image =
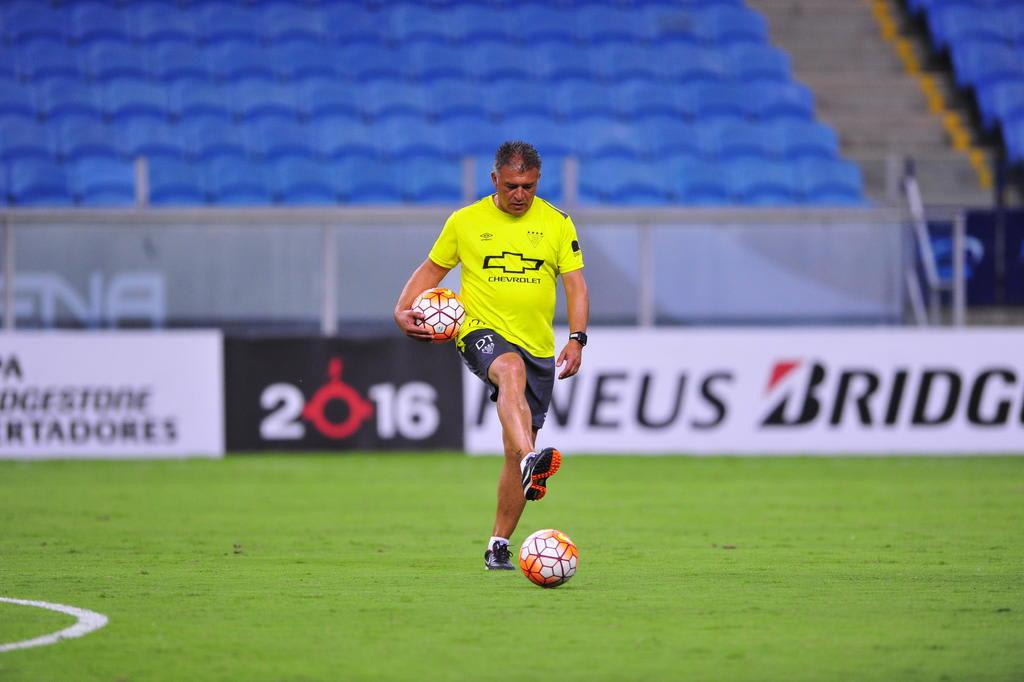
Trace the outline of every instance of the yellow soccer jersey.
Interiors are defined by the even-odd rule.
[[[553,322],[558,275],[583,268],[583,258],[575,227],[570,217],[537,196],[527,213],[517,217],[501,211],[495,204],[491,195],[452,213],[428,255],[434,263],[449,269],[462,262],[460,294],[466,310],[466,318],[459,333],[459,344],[465,335],[477,329],[489,328],[536,357],[554,356]]]

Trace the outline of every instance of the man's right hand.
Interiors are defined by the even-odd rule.
[[[433,338],[433,332],[430,328],[423,325],[423,315],[413,309],[397,310],[394,315],[394,319],[399,328],[409,337],[419,341],[430,342]]]

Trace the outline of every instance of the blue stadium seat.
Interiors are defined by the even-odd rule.
[[[216,117],[226,121],[232,118],[232,102],[227,101],[223,87],[208,81],[196,79],[182,79],[176,81],[171,85],[168,97],[168,104],[172,114],[184,120],[195,117]]]
[[[549,82],[557,82],[572,79],[585,79],[597,81],[600,75],[598,63],[588,50],[563,42],[546,42],[517,51],[505,50],[505,71],[498,73],[484,68],[478,69],[477,74],[482,72],[491,77],[507,77],[534,78]],[[480,44],[477,59],[485,59],[491,44]]]
[[[443,160],[427,158],[418,158],[403,162],[400,166],[405,200],[417,203],[442,204],[456,204],[461,198],[461,166],[457,160]]]
[[[641,161],[625,159],[583,160],[580,167],[580,197],[583,202],[612,203],[630,205],[655,205],[667,203],[669,199],[669,179],[662,176],[652,164]]]
[[[658,84],[634,81],[623,84],[609,92],[609,97],[619,111],[629,117],[645,117],[662,115],[680,118],[695,114],[695,99],[691,107],[686,104],[688,93],[693,92],[693,88],[684,86],[667,86]]]
[[[729,180],[731,194],[742,203],[752,205],[790,205],[798,202],[800,189],[791,164],[774,160],[751,158],[739,158],[730,163],[726,174]]]
[[[15,115],[34,119],[37,113],[36,106],[32,92],[27,86],[19,82],[12,76],[0,76],[0,115],[8,116]]]
[[[0,44],[0,78],[11,80],[17,79],[20,74],[19,61],[17,56],[20,52],[19,48],[13,46]]]
[[[255,12],[241,4],[214,0],[201,3],[196,10],[196,25],[200,42],[211,44],[229,40],[238,40],[259,43],[261,39],[262,27]]]
[[[199,38],[195,22],[195,16],[191,10],[159,2],[144,2],[131,8],[132,16],[130,20],[132,33],[150,49],[165,41],[173,41],[179,43],[193,43]]]
[[[639,80],[654,81],[665,76],[665,67],[662,61],[663,56],[659,48],[647,48],[641,45],[621,44],[614,44],[605,46],[594,52],[592,59],[596,70],[602,78],[615,82],[630,80]]]
[[[455,32],[448,25],[447,11],[413,3],[396,3],[389,13],[389,35],[398,43],[409,43],[415,41],[425,41],[439,43],[449,42],[454,38]]]
[[[0,116],[0,131],[4,131],[0,138],[0,160],[9,161],[17,159],[51,159],[57,155],[58,148],[51,126],[18,116]]]
[[[549,92],[550,101],[559,115],[573,121],[588,117],[614,118],[622,113],[621,109],[629,105],[623,102],[618,90],[607,86],[603,86],[591,81],[572,80],[565,83]]]
[[[828,159],[839,158],[839,145],[836,133],[826,125],[817,122],[793,119],[781,119],[769,123],[764,129],[768,134],[776,137],[782,141],[782,152],[785,157],[791,159],[806,157],[816,157]]]
[[[954,45],[952,58],[957,84],[963,87],[983,88],[988,85],[1003,81],[1016,80],[1024,77],[1024,60],[1018,50],[1010,45],[988,42],[968,41]]]
[[[219,157],[244,157],[249,154],[246,142],[239,127],[232,122],[214,117],[197,116],[184,118],[178,127],[182,142],[182,147],[187,157],[203,162]]]
[[[648,155],[650,151],[645,139],[635,127],[626,124],[590,118],[573,123],[568,130],[571,137],[574,149],[581,157],[598,158],[607,158],[616,157],[633,158]]]
[[[219,41],[206,49],[207,65],[216,78],[228,81],[246,78],[274,79],[275,75],[275,66],[266,48],[252,42],[235,39]]]
[[[22,206],[61,206],[73,204],[73,200],[65,168],[49,159],[20,159],[11,161],[8,166],[8,193],[11,205]]]
[[[600,45],[608,43],[638,43],[653,40],[655,36],[654,30],[648,17],[634,7],[589,3],[578,7],[574,12],[573,34],[576,39],[592,45]]]
[[[193,79],[208,80],[212,78],[213,74],[206,62],[206,53],[195,45],[168,41],[149,45],[145,51],[145,61],[147,69],[153,77],[166,81],[172,81],[180,79]]]
[[[1024,116],[1024,78],[1016,80],[1009,80],[990,84],[978,90],[977,95],[983,126],[987,129],[993,129],[1000,123],[1008,123]]]
[[[5,43],[23,45],[28,42],[40,39],[63,43],[70,39],[66,18],[62,13],[51,6],[35,0],[23,0],[19,2],[7,2],[0,6],[0,36]]]
[[[412,114],[422,118],[427,114],[427,107],[430,96],[424,87],[402,81],[388,79],[371,81],[361,90],[361,95],[364,113],[375,119],[380,119],[398,115]]]
[[[103,89],[103,108],[107,116],[115,120],[133,117],[146,116],[164,118],[169,115],[167,89],[150,81],[133,78],[108,79]]]
[[[490,121],[469,115],[448,116],[442,123],[444,128],[448,131],[447,137],[450,146],[451,154],[458,156],[493,155],[498,143],[499,126]]]
[[[805,158],[797,161],[797,176],[802,192],[810,203],[825,205],[860,205],[864,204],[863,185],[860,170],[856,165],[841,159],[828,160],[815,158]]]
[[[72,3],[70,10],[70,33],[73,40],[81,46],[99,40],[108,40],[126,43],[131,40],[131,31],[126,22],[125,12],[108,4],[94,1]],[[64,22],[69,20],[65,15]]]
[[[479,96],[488,115],[496,118],[519,115],[539,115],[551,118],[556,115],[556,104],[553,96],[557,89],[525,79],[505,78],[478,87]]]
[[[979,7],[956,4],[937,4],[928,12],[928,22],[935,46],[941,50],[968,40],[989,43],[1014,39],[996,12],[988,12]]]
[[[636,122],[638,133],[651,155],[656,157],[679,156],[698,157],[702,152],[697,126],[676,116],[652,115]]]
[[[743,42],[730,45],[725,48],[723,53],[725,66],[733,79],[749,82],[759,80],[786,82],[791,80],[791,71],[789,58],[784,52],[770,45]]]
[[[128,43],[117,41],[102,40],[93,42],[83,48],[88,71],[91,77],[98,81],[124,77],[145,78],[149,75],[145,58],[143,51]]]
[[[753,82],[744,87],[748,97],[746,108],[748,115],[767,120],[779,118],[794,118],[806,120],[814,120],[814,96],[807,87],[797,82],[779,83]]]
[[[305,125],[293,120],[285,120],[270,118],[251,122],[244,126],[244,137],[248,151],[252,155],[271,160],[284,157],[307,158],[314,158],[318,155],[309,131]]]
[[[429,122],[424,116],[406,114],[391,116],[372,125],[370,130],[378,148],[391,159],[409,159],[417,157],[437,158],[451,155],[451,151],[444,136],[446,129]]]
[[[372,129],[358,117],[342,114],[318,117],[311,124],[311,141],[321,156],[328,158],[338,159],[349,157],[373,158],[379,155],[378,141],[374,139]]]
[[[35,85],[34,90],[37,110],[47,118],[54,119],[69,115],[91,116],[98,119],[103,117],[102,103],[98,92],[78,78],[46,79]]]
[[[1003,133],[1007,151],[1007,156],[1011,163],[1018,163],[1024,161],[1024,119],[1017,119],[1007,122],[1004,126]]]
[[[714,117],[723,118],[730,117],[738,119],[746,118],[751,106],[757,106],[757,103],[751,103],[751,94],[748,86],[734,83],[710,83],[702,85],[697,102],[697,116],[704,119]]]
[[[687,204],[711,206],[732,203],[727,182],[721,166],[717,164],[692,158],[683,158],[678,161],[675,166],[677,174],[672,184],[674,189],[673,194]]]
[[[521,38],[518,31],[518,15],[512,12],[503,12],[493,6],[480,3],[458,3],[446,12],[446,22],[451,40],[464,44],[482,41],[515,41]]]
[[[245,78],[223,85],[223,92],[229,100],[234,114],[247,122],[270,117],[297,120],[300,112],[300,105],[293,87],[260,78]]]
[[[201,167],[183,161],[166,158],[152,159],[149,165],[150,202],[155,205],[193,205],[206,203],[207,197],[204,187]]]
[[[432,81],[453,78],[463,79],[467,77],[466,59],[460,50],[451,47],[430,43],[420,43],[409,46],[402,54],[405,61],[405,71],[413,78],[420,81]]]
[[[426,106],[429,112],[442,121],[449,117],[459,115],[469,115],[483,118],[488,114],[483,100],[480,86],[458,78],[446,78],[435,81],[428,86],[429,95],[426,99]]]
[[[761,158],[782,157],[784,149],[784,142],[780,136],[774,135],[769,127],[748,122],[728,119],[718,125],[713,125],[707,129],[713,138],[709,141],[709,149],[715,149],[719,158],[724,160],[746,158]]]
[[[205,169],[205,185],[210,200],[215,204],[244,206],[251,205],[264,205],[272,203],[274,198],[272,184],[265,163],[234,157],[222,157],[209,162]]]
[[[165,120],[146,117],[127,120],[117,126],[117,142],[121,153],[128,158],[143,156],[150,158],[161,157],[179,159],[183,159],[185,154],[183,134],[178,126]]]
[[[340,3],[327,3],[324,8],[322,17],[327,35],[335,42],[340,45],[380,45],[389,39],[388,33],[389,23],[381,21],[379,13],[364,11],[361,7],[353,8],[350,4]]]
[[[402,202],[403,196],[401,185],[401,165],[373,159],[365,159],[351,165],[346,174],[350,189],[347,202],[355,204],[385,204]]]
[[[708,43],[723,45],[740,42],[747,42],[764,44],[768,42],[767,24],[761,15],[744,7],[718,6],[705,6],[693,12],[695,34]]]
[[[506,117],[499,126],[500,134],[492,134],[489,143],[477,153],[485,153],[489,150],[492,155],[500,142],[507,139],[520,139],[531,143],[544,155],[566,155],[576,150],[571,133],[577,123],[563,124],[553,121],[547,116],[536,114],[524,114]]]
[[[405,53],[382,46],[370,44],[344,44],[338,53],[339,69],[343,74],[356,80],[363,81],[379,78],[400,78],[404,76],[409,68],[404,59]]]
[[[696,32],[696,23],[691,6],[651,4],[643,6],[639,10],[653,34],[653,42],[667,46],[676,43],[688,43],[695,44],[699,41]]]
[[[282,78],[299,80],[320,77],[333,79],[341,77],[341,72],[337,66],[335,56],[336,52],[333,48],[304,41],[290,41],[275,47],[270,51],[272,66]]]
[[[53,78],[79,78],[83,75],[82,62],[82,56],[78,50],[67,45],[66,43],[39,39],[16,51],[17,73],[26,80],[39,80]]]
[[[135,201],[133,164],[129,161],[109,159],[87,158],[68,164],[68,173],[70,184],[76,203],[89,206],[123,206],[132,205]]]
[[[90,117],[64,117],[53,127],[58,146],[59,153],[64,159],[73,160],[92,158],[119,159],[122,155],[118,138],[120,133],[116,128],[107,125]]]
[[[319,78],[304,79],[298,86],[299,108],[313,120],[320,118],[341,115],[361,116],[363,104],[360,90],[354,86],[333,79]]]
[[[264,38],[272,42],[281,43],[295,41],[308,43],[312,42],[317,43],[325,41],[328,37],[325,29],[323,13],[312,7],[297,6],[280,3],[274,3],[259,9],[261,29]]]
[[[509,17],[512,25],[518,27],[518,38],[528,45],[535,45],[543,41],[570,41],[574,38],[572,28],[575,24],[573,9],[557,7],[552,4],[524,4],[517,13]]]
[[[721,51],[683,42],[666,44],[657,48],[655,65],[662,79],[683,83],[714,83],[725,80],[730,76]]]
[[[326,204],[338,203],[342,197],[342,189],[339,185],[336,171],[330,164],[310,159],[292,158],[283,158],[272,165],[274,181],[274,193],[278,201],[287,205]]]
[[[484,82],[504,78],[515,78],[528,79],[533,75],[531,71],[531,60],[538,54],[543,52],[544,47],[528,48],[509,43],[497,42],[478,42],[465,47],[461,51],[467,76]],[[561,64],[570,64],[573,58],[570,53],[562,53]],[[553,73],[546,76],[553,77]]]

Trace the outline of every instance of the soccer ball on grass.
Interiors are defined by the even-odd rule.
[[[431,329],[433,333],[432,341],[436,343],[446,342],[456,338],[465,316],[465,310],[458,295],[450,289],[444,288],[432,288],[421,293],[413,303],[412,308],[423,316],[423,324]]]
[[[576,572],[578,561],[578,549],[569,537],[560,531],[553,529],[535,531],[522,544],[519,556],[520,567],[526,577],[534,583],[542,587],[549,588],[557,587],[568,581]]]

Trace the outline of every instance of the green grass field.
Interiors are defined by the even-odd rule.
[[[233,457],[222,461],[0,463],[0,596],[49,601],[91,609],[109,616],[107,627],[76,640],[0,654],[1,680],[510,680],[1024,680],[1024,459],[726,459],[594,457],[568,459],[545,501],[530,505],[514,541],[537,529],[554,526],[570,534],[581,550],[577,577],[557,590],[540,590],[517,572],[485,573],[481,557],[490,528],[499,459],[452,455],[312,456]],[[0,644],[67,628],[72,617],[0,602]]]

